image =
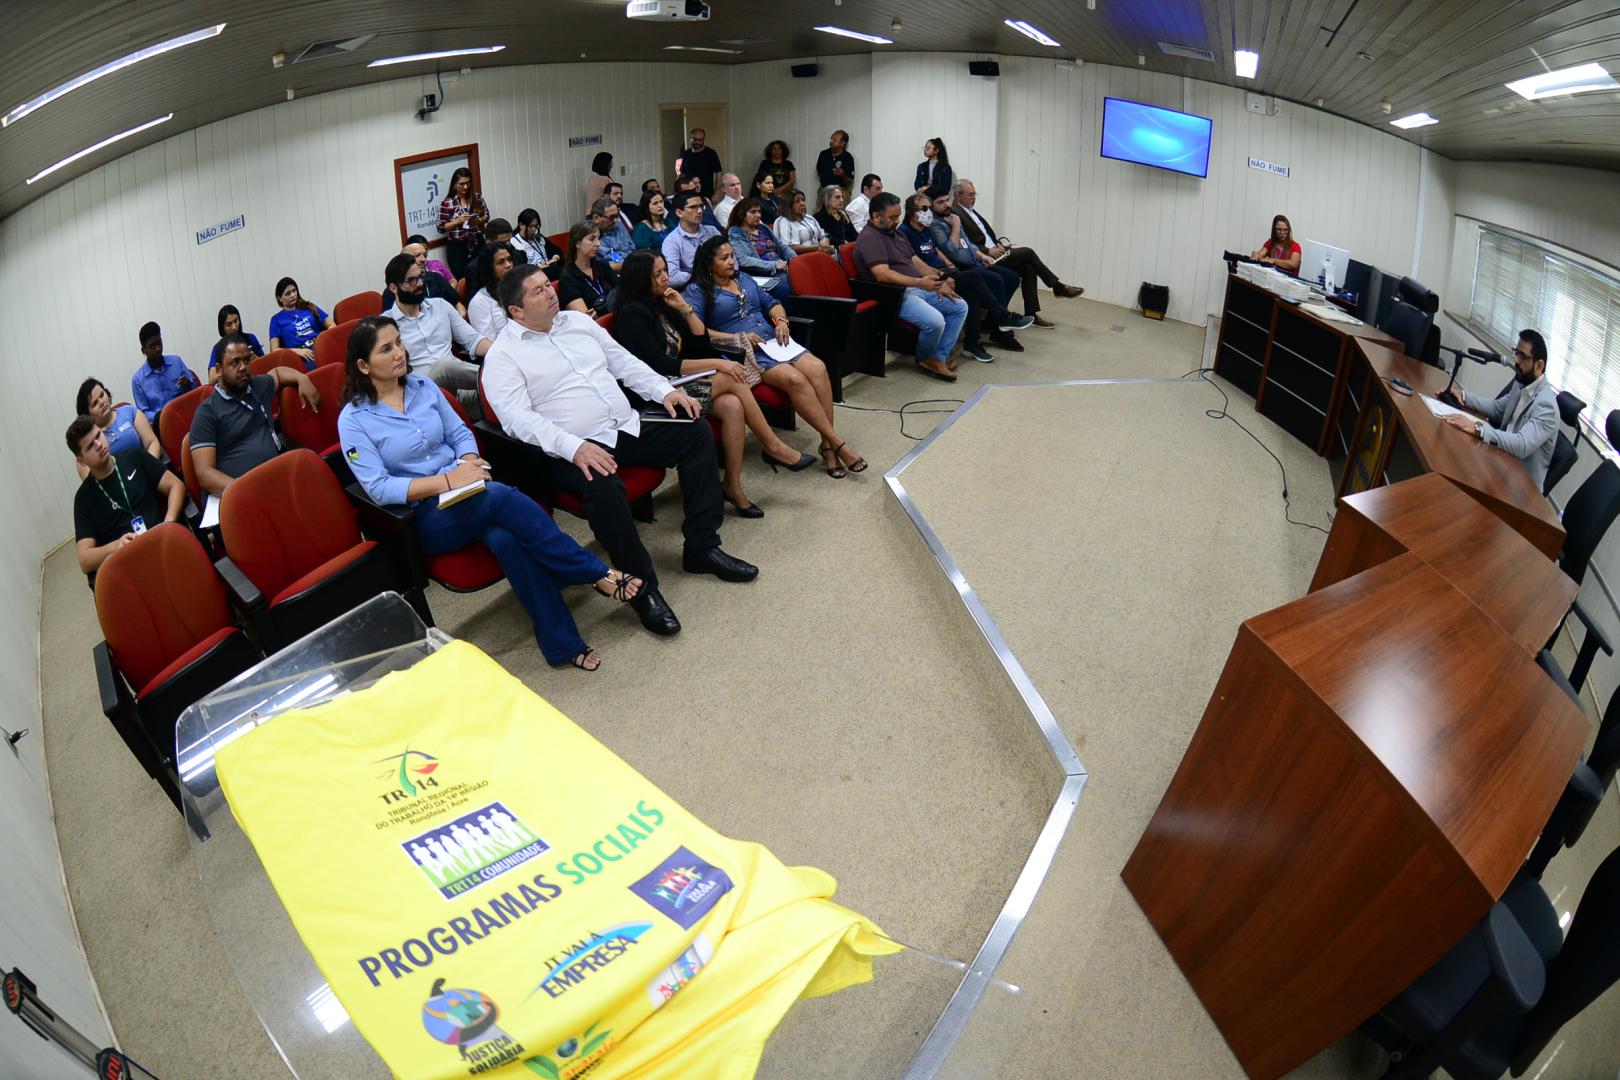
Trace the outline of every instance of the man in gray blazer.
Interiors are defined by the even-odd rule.
[[[1543,336],[1531,328],[1521,331],[1513,357],[1515,383],[1506,395],[1495,399],[1485,399],[1457,387],[1454,393],[1463,406],[1481,415],[1484,420],[1452,414],[1446,422],[1518,457],[1539,488],[1544,482],[1556,441],[1559,419],[1556,389],[1544,378],[1548,353]]]

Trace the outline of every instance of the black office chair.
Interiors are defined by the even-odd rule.
[[[1617,693],[1604,714],[1591,754],[1578,763],[1536,844],[1521,870],[1522,874],[1539,880],[1549,863],[1560,849],[1576,846],[1614,779],[1620,760],[1620,708],[1615,707],[1620,698]]]
[[[1560,1029],[1620,978],[1620,851],[1619,847],[1605,858],[1589,881],[1566,937],[1561,933],[1556,909],[1534,878],[1517,877],[1486,917],[1439,961],[1363,1026],[1362,1030],[1392,1053],[1387,1078],[1420,1078],[1442,1068],[1455,1080],[1493,1080],[1508,1071],[1521,1077]]]
[[[1422,359],[1426,349],[1429,331],[1438,308],[1439,296],[1411,277],[1401,277],[1394,304],[1378,328],[1401,341],[1404,353],[1414,359]]]
[[[1444,364],[1440,358],[1442,336],[1440,328],[1431,322],[1424,343],[1422,354],[1420,358],[1423,363],[1445,370]]]
[[[1578,441],[1580,436],[1579,417],[1587,404],[1567,391],[1562,391],[1556,396],[1561,423],[1574,431],[1574,438],[1567,436],[1562,429],[1558,432],[1553,452],[1543,486],[1543,495],[1549,495],[1552,490],[1570,471],[1578,457]]]

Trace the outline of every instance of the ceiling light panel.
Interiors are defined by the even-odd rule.
[[[1041,30],[1024,20],[1005,19],[1004,24],[1012,29],[1044,46],[1053,47],[1059,47],[1061,43],[1046,34]]]
[[[826,25],[814,27],[818,31],[875,44],[893,44],[892,39],[850,30],[840,27]]]
[[[1406,130],[1430,126],[1438,123],[1439,121],[1425,112],[1418,112],[1389,122],[1394,126]]]
[[[1620,88],[1619,84],[1601,64],[1592,63],[1545,73],[1507,83],[1506,87],[1527,100],[1533,100]]]
[[[473,55],[496,53],[505,49],[504,45],[489,46],[431,52],[386,58],[375,60],[367,64],[368,68],[387,66],[419,61]]]
[[[52,89],[29,101],[17,106],[0,118],[0,127],[6,127],[45,105],[100,78],[178,48],[218,36],[228,24],[221,23],[152,45],[100,66]]]
[[[44,169],[27,179],[26,183],[31,184],[70,164],[117,142],[166,122],[173,118],[173,112],[104,139],[71,155]]]

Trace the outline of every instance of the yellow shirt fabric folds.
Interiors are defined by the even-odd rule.
[[[753,1078],[767,1037],[795,999],[833,992],[872,978],[872,957],[899,951],[874,924],[829,900],[837,883],[821,870],[785,866],[761,845],[725,838],[705,825],[472,645],[454,641],[415,666],[322,706],[289,712],[219,750],[216,765],[222,789],[299,933],[356,1027],[398,1077],[419,1080],[476,1077],[570,1080],[589,1069],[591,1079]]]

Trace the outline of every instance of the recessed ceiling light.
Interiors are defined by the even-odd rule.
[[[696,46],[674,45],[668,45],[663,48],[667,51],[691,51],[735,55],[740,54],[740,50],[727,48]]]
[[[1236,50],[1234,54],[1235,73],[1237,77],[1251,79],[1256,76],[1259,62],[1259,53],[1247,50]]]
[[[372,68],[418,61],[470,55],[495,53],[504,50],[504,44],[481,47],[438,51],[379,59],[366,64],[368,68]]]
[[[134,135],[170,120],[175,114],[171,113],[152,120],[105,139],[91,146],[85,148],[59,161],[27,179],[26,183],[31,184],[67,165],[123,139]]]
[[[1392,125],[1402,129],[1413,129],[1437,124],[1439,121],[1425,112],[1420,112],[1390,121]]]
[[[1554,71],[1508,83],[1506,87],[1527,100],[1564,96],[1593,91],[1616,89],[1620,86],[1605,68],[1595,62],[1583,65]]]
[[[149,46],[103,65],[64,83],[29,101],[14,108],[0,119],[0,127],[5,127],[48,103],[109,74],[180,47],[219,36],[227,24],[222,23]]]
[[[829,25],[814,27],[818,31],[876,44],[893,44],[893,40],[879,36],[867,34]]]
[[[1356,54],[1357,59],[1363,62],[1371,62],[1374,58],[1372,55],[1364,51],[1361,51]]]
[[[1044,46],[1059,47],[1060,43],[1050,37],[1038,28],[1023,20],[1005,19],[1004,24],[1018,32]]]

